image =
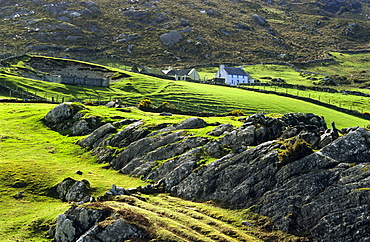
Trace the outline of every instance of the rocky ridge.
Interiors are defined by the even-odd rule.
[[[120,172],[152,180],[163,185],[165,191],[182,198],[201,201],[213,200],[225,205],[245,208],[253,206],[253,211],[271,217],[277,227],[283,231],[308,237],[315,241],[368,241],[370,217],[368,203],[370,196],[369,189],[370,132],[362,128],[354,128],[339,130],[334,127],[328,130],[323,118],[313,114],[289,113],[280,118],[272,118],[259,114],[240,119],[243,125],[238,128],[228,124],[221,124],[208,134],[215,139],[194,136],[185,130],[202,128],[209,125],[200,118],[191,118],[176,125],[168,126],[153,132],[146,129],[143,121],[133,120],[105,124],[94,130],[91,134],[80,140],[79,145],[92,150],[101,162],[105,162]],[[69,104],[62,104],[56,108],[58,112],[52,110],[47,116],[50,121],[60,113],[69,113]],[[79,120],[70,120],[72,126]],[[122,127],[121,123],[132,123],[127,126]]]

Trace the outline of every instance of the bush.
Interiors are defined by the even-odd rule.
[[[228,115],[233,116],[243,116],[246,114],[241,110],[240,110],[234,109],[236,110],[232,110]]]
[[[150,99],[143,99],[138,103],[138,107],[139,109],[146,108],[150,108],[152,107],[152,103]]]
[[[284,165],[290,163],[294,161],[302,158],[314,152],[311,148],[309,143],[302,139],[297,139],[293,144],[289,143],[283,143],[286,148],[285,150],[278,154],[279,164]]]
[[[168,102],[163,102],[158,108],[158,109],[163,110],[172,110],[176,109],[175,105],[171,104]]]

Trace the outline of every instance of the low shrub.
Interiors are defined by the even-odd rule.
[[[312,153],[313,153],[313,151],[309,143],[302,139],[297,139],[293,144],[289,143],[284,143],[283,145],[286,149],[278,154],[279,164],[284,165],[290,163],[294,161],[302,158]]]
[[[139,109],[146,108],[150,108],[152,107],[152,103],[150,99],[144,99],[140,100],[140,101],[137,106],[138,106]]]
[[[166,111],[167,110],[173,110],[178,108],[174,107],[176,106],[170,103],[165,101],[166,102],[163,102],[160,106],[159,104],[158,109]]]
[[[227,115],[234,116],[244,116],[245,115],[244,111],[236,109],[234,110],[233,110]]]

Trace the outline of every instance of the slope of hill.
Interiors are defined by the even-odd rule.
[[[242,110],[245,114],[264,113],[275,113],[282,114],[290,112],[307,112],[314,113],[324,116],[330,122],[335,121],[339,127],[359,126],[363,127],[367,125],[369,121],[327,107],[324,102],[320,104],[307,102],[299,99],[271,94],[254,92],[232,87],[203,84],[184,81],[172,81],[136,73],[110,68],[105,68],[104,75],[123,77],[121,81],[114,82],[108,87],[99,87],[68,85],[18,77],[14,75],[31,75],[35,77],[54,73],[63,67],[67,61],[71,69],[81,67],[85,70],[99,70],[94,72],[100,73],[105,67],[76,61],[57,58],[47,58],[42,62],[54,63],[55,68],[49,68],[52,73],[46,72],[31,66],[35,57],[25,56],[21,58],[10,58],[12,63],[3,70],[12,74],[0,74],[2,81],[0,83],[12,88],[12,92],[18,91],[18,97],[25,97],[25,93],[37,95],[40,99],[44,98],[51,101],[61,102],[66,101],[80,101],[94,103],[98,103],[102,101],[119,100],[127,105],[136,105],[143,99],[150,99],[153,106],[159,106],[167,102],[178,110],[198,112],[201,116],[203,112],[217,114],[225,114],[237,109]],[[353,96],[350,101],[357,101],[359,110],[368,112],[368,103],[367,98]],[[340,99],[342,94],[338,93],[336,98]],[[4,62],[5,66],[9,62]]]
[[[4,53],[23,53],[27,52],[46,53],[50,55],[81,57],[89,60],[105,57],[118,58],[126,62],[151,65],[206,64],[223,62],[238,63],[269,61],[279,59],[287,61],[301,61],[320,58],[325,58],[325,49],[356,49],[369,47],[370,26],[368,1],[364,0],[355,1],[323,0],[247,1],[243,0],[231,1],[207,0],[173,1],[168,0],[154,1],[146,0],[113,2],[108,0],[60,2],[55,0],[41,1],[23,0],[25,1],[0,1],[1,14],[0,31],[2,36],[1,43]]]

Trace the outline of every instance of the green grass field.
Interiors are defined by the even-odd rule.
[[[361,113],[370,112],[370,99],[367,97],[352,95],[345,95],[341,93],[335,93],[323,92],[306,89],[307,90],[302,90],[294,88],[285,88],[277,86],[249,86],[249,88],[253,88],[261,90],[274,91],[282,93],[286,93],[299,96],[314,99],[326,103],[334,105],[338,107],[344,108],[352,110],[356,110]]]
[[[327,64],[317,65],[310,65],[306,68],[302,67],[306,70],[323,73],[331,75],[357,75],[361,73],[369,75],[369,69],[370,53],[351,54],[347,54],[338,52],[331,52],[329,53],[337,63],[332,65]]]
[[[261,64],[259,65],[247,65],[243,66],[244,70],[252,76],[256,80],[263,82],[267,82],[274,78],[279,78],[285,80],[288,84],[298,85],[313,86],[312,80],[308,79],[309,77],[320,78],[326,77],[322,75],[316,75],[312,74],[308,75],[304,75],[296,71],[292,68],[286,65],[266,64]],[[198,68],[197,70],[201,78],[201,80],[206,79],[210,79],[214,78],[217,71],[219,67],[207,67],[203,68]]]
[[[61,136],[60,134],[49,129],[42,124],[41,120],[46,113],[56,105],[45,104],[20,104],[0,103],[0,111],[2,116],[0,120],[0,189],[1,193],[0,212],[0,232],[2,241],[41,241],[40,234],[32,230],[38,223],[48,225],[51,220],[55,219],[56,215],[66,210],[69,205],[58,200],[46,196],[50,188],[68,177],[80,180],[87,179],[95,189],[93,195],[100,195],[113,184],[119,184],[125,187],[133,187],[145,184],[143,181],[125,176],[109,170],[101,169],[102,165],[96,164],[93,157],[75,144],[78,138]],[[25,198],[17,200],[12,196],[23,190]],[[75,174],[76,170],[81,170],[84,174],[80,176]]]
[[[236,109],[242,110],[247,114],[252,114],[260,112],[269,113],[278,113],[282,114],[290,112],[311,112],[325,117],[328,123],[335,121],[338,127],[361,126],[365,126],[370,123],[369,121],[317,105],[302,101],[277,95],[257,93],[236,88],[194,83],[181,81],[171,81],[134,73],[129,73],[132,77],[114,83],[108,88],[97,88],[72,86],[61,84],[38,81],[22,78],[14,78],[10,76],[6,76],[2,81],[15,88],[22,89],[37,93],[41,96],[54,96],[56,100],[72,101],[75,100],[91,101],[120,99],[129,105],[135,105],[142,99],[147,98],[151,100],[156,107],[165,101],[171,103],[180,109],[200,112],[204,111],[218,113],[226,113]],[[338,94],[341,99],[343,95]]]
[[[296,71],[289,66],[281,65],[273,65],[268,64],[266,65],[252,65],[244,66],[245,71],[251,74],[253,78],[261,81],[262,82],[267,82],[274,78],[279,78],[285,81],[290,84],[297,85],[313,86],[312,80],[307,78],[311,77],[320,79],[326,77],[321,75],[304,75]]]

